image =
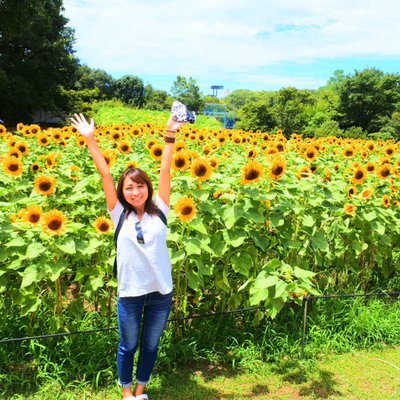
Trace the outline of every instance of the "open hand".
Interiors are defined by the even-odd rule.
[[[75,116],[71,118],[71,125],[75,127],[80,133],[81,135],[85,137],[92,136],[94,133],[94,121],[91,117],[90,122],[86,120],[82,113],[73,115]]]
[[[175,114],[171,114],[167,123],[167,129],[171,131],[175,131],[182,125],[187,124],[187,122],[179,122],[174,119]]]

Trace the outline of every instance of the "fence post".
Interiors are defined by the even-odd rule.
[[[301,357],[303,360],[304,356],[305,337],[306,333],[307,315],[308,303],[308,296],[305,296],[303,299],[304,308],[303,317],[303,323],[302,336],[301,353]]]

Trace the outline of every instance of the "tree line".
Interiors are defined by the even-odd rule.
[[[0,118],[10,124],[18,122],[29,122],[34,112],[39,110],[50,111],[55,115],[66,116],[77,110],[89,111],[93,102],[116,99],[132,107],[156,110],[169,110],[174,99],[179,99],[194,111],[202,112],[205,103],[224,103],[227,111],[234,114],[236,119],[235,129],[271,131],[280,128],[287,136],[294,132],[312,136],[331,134],[341,136],[360,137],[374,134],[379,137],[399,139],[400,135],[400,73],[389,74],[374,68],[370,68],[347,75],[337,70],[324,86],[316,90],[300,90],[293,87],[286,87],[276,91],[252,91],[244,89],[235,90],[222,99],[204,95],[193,77],[177,76],[169,92],[157,89],[137,76],[128,75],[115,79],[103,69],[94,69],[81,64],[74,51],[74,30],[67,26],[68,20],[63,14],[63,0],[0,0]]]

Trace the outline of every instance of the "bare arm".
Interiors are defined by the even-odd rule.
[[[71,123],[87,141],[88,148],[90,152],[95,165],[101,176],[103,188],[108,209],[112,212],[117,202],[117,195],[115,185],[108,166],[98,146],[94,136],[94,122],[92,118],[88,123],[82,114],[74,114],[74,118],[71,118]]]
[[[158,183],[158,193],[159,197],[163,200],[165,204],[169,206],[170,194],[170,173],[172,158],[174,147],[174,142],[165,142],[164,148],[162,154],[161,164]],[[166,138],[175,138],[175,132],[183,123],[175,121],[172,114],[171,115],[167,123],[166,134]]]

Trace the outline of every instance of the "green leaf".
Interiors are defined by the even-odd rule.
[[[189,287],[194,290],[199,290],[202,280],[200,276],[194,271],[193,270],[189,270],[186,275],[188,280]]]
[[[223,215],[224,222],[227,229],[231,229],[238,220],[242,217],[244,212],[242,208],[237,206],[232,206],[234,207],[228,207],[224,210]]]
[[[173,265],[177,263],[182,261],[185,257],[186,252],[182,250],[172,251],[171,262],[172,266]]]
[[[318,231],[310,238],[314,249],[318,251],[324,251],[324,252],[328,250],[328,244],[323,232],[322,231]]]
[[[246,276],[248,275],[252,266],[253,261],[252,258],[249,253],[245,252],[247,253],[240,252],[233,255],[230,259],[231,264],[234,270],[234,271]]]
[[[190,237],[186,239],[184,243],[184,247],[187,254],[188,255],[190,255],[195,254],[200,255],[202,250],[202,243],[198,238],[194,237]]]
[[[50,270],[50,279],[53,283],[54,282],[58,279],[62,272],[64,272],[67,268],[67,266],[59,263],[56,264],[49,267],[51,268],[47,269]]]
[[[23,288],[29,286],[38,280],[38,267],[36,266],[29,266],[21,273],[22,277],[21,288]]]
[[[312,227],[314,226],[316,221],[312,215],[305,215],[303,218],[302,222],[304,226],[308,227]]]
[[[93,290],[95,291],[104,286],[104,282],[102,278],[103,277],[90,277],[90,283],[92,287]]]
[[[255,231],[253,231],[251,235],[255,245],[260,249],[265,252],[268,248],[269,244],[269,242],[268,238],[264,235],[260,235],[259,232]]]
[[[13,239],[4,245],[7,247],[19,247],[26,246],[26,244],[25,240],[21,237],[18,237]]]
[[[311,271],[305,270],[298,267],[294,267],[294,273],[296,277],[304,279],[308,279],[315,276],[317,274]]]
[[[247,234],[245,230],[240,228],[236,229],[228,229],[224,231],[223,232],[223,236],[226,242],[230,245],[234,247],[239,247],[245,240],[247,236]]]
[[[65,253],[70,254],[75,254],[76,252],[75,243],[73,239],[71,239],[66,242],[62,244],[56,244],[57,247]]]
[[[28,247],[26,253],[26,257],[30,259],[36,258],[37,257],[43,253],[45,251],[45,247],[40,243],[31,243]]]

